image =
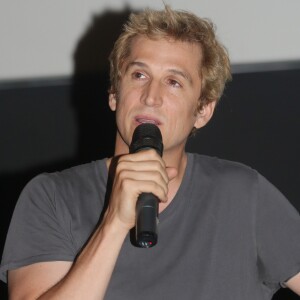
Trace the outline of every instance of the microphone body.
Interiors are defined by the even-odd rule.
[[[154,194],[150,193],[142,193],[138,198],[136,206],[136,217],[135,234],[136,242],[138,246],[144,248],[148,248],[152,247],[157,244],[158,235],[157,231],[158,219],[158,206],[159,200]],[[151,149],[155,149],[160,156],[162,156],[163,150],[162,136],[160,130],[156,125],[149,123],[143,123],[136,128],[133,134],[132,141],[129,148],[130,153],[134,153],[138,152],[142,150]]]

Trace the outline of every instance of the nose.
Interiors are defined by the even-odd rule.
[[[151,80],[144,88],[144,90],[141,98],[141,102],[147,106],[161,106],[161,105],[163,101],[162,94],[162,90],[159,82],[157,82],[153,80]]]

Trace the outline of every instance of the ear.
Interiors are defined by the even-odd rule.
[[[116,95],[115,93],[110,93],[109,96],[109,106],[112,111],[115,111],[116,109],[117,104]]]
[[[197,118],[195,122],[194,127],[198,129],[205,126],[209,121],[213,115],[216,104],[216,101],[213,101],[203,106],[201,110],[197,112],[196,117]]]

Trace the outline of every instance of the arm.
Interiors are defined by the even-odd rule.
[[[294,276],[285,283],[286,287],[287,287],[297,294],[298,295],[300,296],[300,273],[298,273],[298,274]]]
[[[8,280],[10,299],[56,299],[56,297],[60,299],[84,299],[85,296],[88,299],[102,299],[106,290],[112,272],[121,247],[127,231],[121,230],[112,224],[111,226],[100,226],[74,264],[67,262],[49,262],[33,264],[16,270],[10,271]]]
[[[160,199],[165,202],[167,198],[168,187],[167,186],[169,181],[164,163],[155,151],[149,150],[129,155],[125,155],[120,158],[117,165],[109,204],[102,223],[97,229],[77,259],[74,263],[62,262],[52,262],[40,263],[25,267],[9,272],[9,291],[11,299],[103,299],[108,285],[117,259],[124,240],[129,230],[134,226],[135,218],[135,206],[138,195],[142,192],[152,192]]]

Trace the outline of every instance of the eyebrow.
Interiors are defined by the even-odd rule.
[[[178,75],[182,77],[188,81],[188,82],[192,83],[192,79],[188,73],[181,70],[175,69],[169,69],[168,71],[175,75]]]
[[[171,68],[167,70],[167,71],[175,75],[178,75],[182,77],[188,81],[188,82],[192,83],[192,79],[190,75],[188,73],[178,69]],[[127,70],[135,66],[141,67],[148,68],[148,65],[142,62],[136,61],[132,61],[134,62],[130,62],[126,67],[125,72],[129,71]]]
[[[125,74],[128,70],[129,69],[135,66],[142,67],[147,67],[147,65],[145,63],[137,61],[135,61],[128,63],[128,64],[125,69]]]

